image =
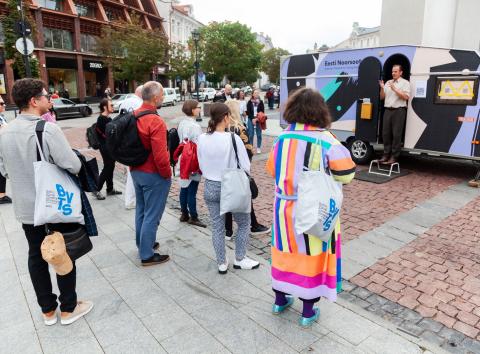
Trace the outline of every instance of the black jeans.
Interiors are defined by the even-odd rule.
[[[31,280],[37,297],[37,301],[40,306],[43,313],[47,313],[57,308],[57,297],[52,291],[52,286],[48,264],[42,257],[40,248],[42,242],[46,236],[46,231],[44,226],[39,226],[35,227],[32,225],[22,224],[29,246],[28,265]],[[59,299],[60,303],[60,308],[62,312],[73,312],[77,304],[77,295],[75,290],[76,286],[76,271],[75,264],[73,261],[73,268],[70,273],[63,276],[57,275],[57,282],[60,293]]]
[[[102,171],[99,176],[98,187],[98,191],[101,191],[105,182],[107,186],[107,191],[113,191],[113,177],[115,165],[115,160],[111,157],[104,144],[100,144],[100,151],[104,165]]]
[[[384,155],[388,156],[392,156],[396,158],[400,156],[402,141],[402,136],[406,118],[406,108],[388,109],[386,108],[384,113],[383,120],[383,133]]]
[[[6,178],[2,175],[0,173],[0,193],[5,193],[6,189]]]
[[[232,212],[231,214],[230,212],[225,214],[225,223],[226,235],[231,236],[233,235],[233,229]],[[250,212],[251,220],[251,228],[258,225],[258,222],[256,218],[255,212],[254,211],[253,202],[252,200],[251,209],[251,214]]]

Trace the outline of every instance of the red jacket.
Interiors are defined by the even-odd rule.
[[[262,130],[266,130],[267,126],[266,122],[267,118],[267,117],[264,112],[258,112],[257,117],[258,123],[259,123]]]
[[[170,166],[170,158],[168,153],[166,136],[167,128],[165,123],[158,115],[148,114],[137,120],[137,127],[139,136],[145,148],[151,152],[146,162],[142,165],[130,168],[132,171],[136,170],[148,173],[157,173],[164,178],[169,179],[172,173]],[[148,110],[156,111],[156,108],[150,105],[144,104],[134,112],[136,114],[143,111]]]
[[[193,173],[201,173],[199,166],[197,152],[197,145],[191,141],[183,141],[177,148],[174,153],[174,161],[178,163],[179,156],[182,156],[180,164],[180,178],[185,180],[189,178]]]

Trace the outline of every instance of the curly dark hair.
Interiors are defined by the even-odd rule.
[[[215,131],[218,124],[224,119],[226,115],[230,113],[230,109],[227,105],[223,103],[218,102],[216,103],[211,104],[210,109],[210,115],[211,117],[208,123],[207,132],[207,133],[211,134]]]
[[[45,83],[38,79],[26,78],[15,81],[12,90],[12,97],[19,110],[28,109],[30,100],[33,97],[38,97],[42,95],[43,89],[47,89]]]
[[[299,123],[308,124],[322,128],[329,128],[331,123],[331,116],[327,105],[322,95],[318,92],[310,88],[300,88],[293,93],[288,99],[283,116],[288,123]]]
[[[192,116],[194,115],[193,110],[198,106],[199,102],[196,100],[186,100],[183,105],[182,110],[186,115],[191,117]]]

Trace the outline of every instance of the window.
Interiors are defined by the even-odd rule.
[[[95,18],[95,10],[93,7],[86,4],[78,3],[75,4],[75,5],[77,12],[78,15],[81,16],[93,18]]]
[[[40,7],[42,7],[53,10],[59,11],[63,11],[63,0],[39,0],[38,3]]]
[[[69,50],[73,50],[73,46],[72,33],[65,30],[49,28],[45,27],[44,29],[44,33],[45,47],[52,48]]]
[[[91,35],[82,33],[81,36],[81,51],[84,52],[93,52],[96,50],[97,38],[96,36]]]

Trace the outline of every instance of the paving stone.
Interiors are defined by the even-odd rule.
[[[391,302],[384,304],[382,307],[382,309],[389,313],[394,314],[392,315],[397,315],[403,311],[404,309],[402,306],[392,302]]]
[[[301,353],[305,353],[304,354],[312,352],[326,353],[345,354],[357,354],[364,353],[360,350],[359,350],[349,343],[342,342],[335,340],[332,336],[328,335],[320,339],[309,347],[309,348]]]
[[[342,280],[342,290],[345,292],[350,292],[356,288],[357,287],[356,285],[352,283],[347,280]]]
[[[78,342],[73,345],[68,345],[56,353],[62,352],[60,353],[64,354],[100,354],[104,352],[99,344],[95,338],[85,340]]]
[[[385,226],[396,228],[401,231],[412,234],[412,235],[417,236],[422,234],[429,228],[420,226],[415,223],[415,217],[407,216],[405,217],[397,217],[387,222]],[[396,238],[393,234],[391,237]],[[402,238],[398,240],[403,241]]]
[[[457,347],[461,344],[466,337],[465,336],[465,335],[455,330],[444,327],[438,334],[441,337],[446,339],[446,342],[442,347],[448,348]]]
[[[418,326],[435,333],[438,333],[444,326],[440,323],[436,321],[429,319],[424,319],[418,323]]]
[[[365,300],[372,304],[378,304],[383,305],[390,301],[386,299],[379,295],[373,293]]]
[[[356,296],[360,298],[365,300],[366,299],[371,295],[371,292],[366,289],[359,287],[358,287],[351,292],[351,293]]]
[[[155,338],[159,342],[160,342],[180,332],[187,333],[191,329],[195,328],[197,324],[188,314],[179,308],[175,310],[175,307],[164,308],[164,311],[152,314],[142,318],[142,321],[145,326]]]
[[[343,292],[339,294],[338,293],[338,297],[343,299],[349,302],[351,302],[357,299],[357,297],[348,292]]]
[[[300,314],[289,311],[278,316],[271,315],[271,303],[264,301],[256,301],[240,308],[241,311],[258,324],[282,340],[286,346],[289,346],[297,351],[303,350],[310,346],[318,340],[321,335],[317,335],[314,331],[306,331],[296,324]]]
[[[139,334],[134,334],[128,337],[128,339],[119,342],[111,345],[104,348],[105,353],[118,354],[142,354],[146,353],[159,354],[167,353],[155,339],[151,335],[146,332]]]
[[[413,354],[417,353],[419,354],[423,354],[423,349],[417,345],[387,330],[381,328],[375,332],[360,344],[358,348],[368,353],[397,354]]]
[[[359,306],[363,308],[366,308],[370,306],[371,304],[368,302],[364,300],[359,298],[356,298],[350,302],[353,304]]]
[[[398,314],[398,316],[410,322],[414,323],[418,323],[423,318],[420,314],[415,311],[408,309],[403,309],[403,311]]]
[[[84,319],[81,319],[68,326],[64,326],[58,325],[54,327],[50,327],[44,326],[37,331],[37,333],[41,343],[43,351],[47,353],[58,353],[62,352],[62,349],[69,346],[73,346],[78,343],[95,339],[94,335]],[[88,314],[84,317],[87,318]]]
[[[446,341],[445,338],[440,337],[439,335],[430,331],[426,330],[419,336],[423,339],[438,346],[442,346],[445,342]]]
[[[350,259],[346,259],[342,258],[342,275],[346,280],[350,279],[361,272],[365,269],[367,268],[367,267],[356,262]]]
[[[420,327],[412,322],[404,321],[403,323],[397,327],[400,328],[400,329],[414,336],[420,336],[425,330],[424,328]]]
[[[18,353],[39,354],[43,352],[41,347],[33,325],[31,322],[26,322],[21,324],[10,326],[4,329],[0,330],[1,348],[1,353]]]
[[[471,353],[480,353],[480,342],[472,339],[470,338],[466,338],[461,344],[461,346]]]

